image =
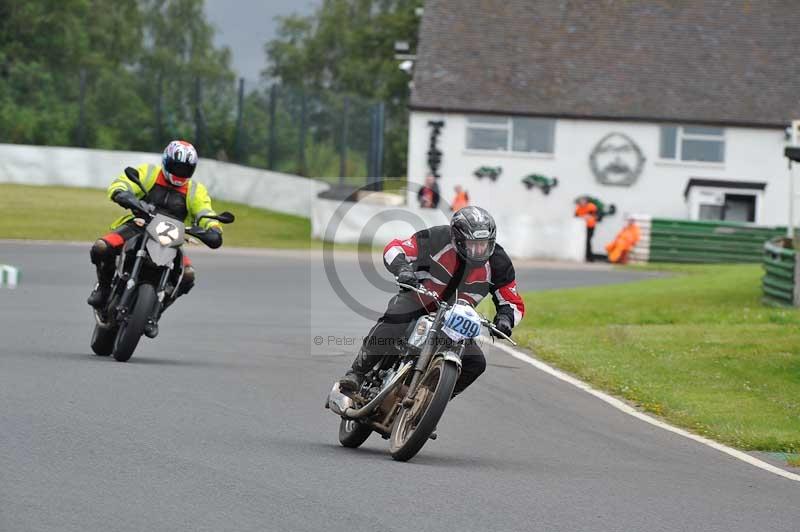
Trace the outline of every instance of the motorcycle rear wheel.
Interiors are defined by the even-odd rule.
[[[399,461],[408,461],[419,452],[436,428],[452,395],[457,380],[460,373],[455,363],[447,362],[440,358],[433,363],[423,378],[416,393],[414,406],[407,408],[403,408],[394,421],[390,438],[390,451],[393,459]]]
[[[148,284],[143,284],[138,286],[135,299],[132,305],[132,309],[126,321],[119,327],[114,346],[113,355],[116,360],[122,362],[128,361],[131,357],[137,346],[142,335],[148,318],[152,313],[157,302],[157,298],[155,290],[153,286]]]
[[[98,356],[108,356],[112,354],[117,334],[117,330],[109,327],[102,327],[96,322],[90,344],[92,351]]]
[[[341,419],[339,430],[339,440],[341,445],[348,448],[356,448],[363,444],[369,437],[373,431],[371,428],[355,420],[347,419]]]

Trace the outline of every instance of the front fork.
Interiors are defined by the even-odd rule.
[[[155,323],[157,323],[164,308],[164,303],[168,279],[171,272],[171,268],[164,268],[161,275],[158,286],[157,291],[158,303],[153,311],[153,315],[150,319]]]
[[[146,254],[146,239],[145,237],[136,252],[136,258],[130,274],[125,279],[125,288],[117,307],[117,318],[119,322],[126,320],[130,310],[129,307],[131,299],[138,283],[138,279]],[[157,322],[164,307],[164,299],[166,291],[166,286],[171,272],[171,268],[164,268],[160,278],[157,290],[158,300],[158,304],[151,314],[150,320]]]
[[[423,375],[426,371],[431,360],[436,351],[439,337],[440,329],[447,308],[441,304],[436,314],[431,330],[416,362],[413,372],[413,376],[406,395],[402,403],[405,408],[410,408],[414,403],[416,393]]]
[[[129,305],[137,284],[138,279],[146,253],[145,246],[147,240],[143,238],[141,243],[136,252],[136,258],[130,274],[124,279],[125,283],[125,287],[117,308],[117,322],[125,322],[129,313]]]

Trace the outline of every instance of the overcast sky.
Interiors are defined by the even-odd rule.
[[[249,81],[258,81],[261,70],[265,67],[264,43],[274,37],[276,26],[275,17],[289,15],[295,13],[310,14],[321,0],[206,0],[206,12],[209,20],[216,29],[216,43],[228,46],[232,52],[234,69]]]

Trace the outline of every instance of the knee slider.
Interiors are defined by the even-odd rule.
[[[195,280],[195,269],[190,265],[184,267],[183,276],[178,287],[177,296],[185,295],[193,288]]]
[[[98,264],[106,259],[111,255],[112,249],[106,241],[102,239],[98,239],[93,245],[90,251],[90,256],[92,264]]]
[[[195,269],[190,265],[184,268],[182,283],[188,285],[193,285],[195,281]]]

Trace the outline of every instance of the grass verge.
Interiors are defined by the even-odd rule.
[[[17,239],[91,241],[108,230],[111,223],[125,212],[107,199],[103,190],[81,188],[1,184],[0,189],[0,238]],[[225,246],[240,247],[293,248],[297,249],[321,247],[321,243],[310,239],[311,229],[309,219],[225,201],[214,201],[214,208],[219,212],[226,210],[233,212],[237,218],[234,224],[225,228]],[[356,249],[356,245],[337,246],[337,248]]]
[[[676,276],[627,284],[524,294],[528,315],[515,332],[516,339],[540,358],[570,372],[596,386],[628,400],[674,424],[740,449],[791,452],[800,451],[800,311],[768,308],[760,304],[760,268],[756,265],[665,267]]]

